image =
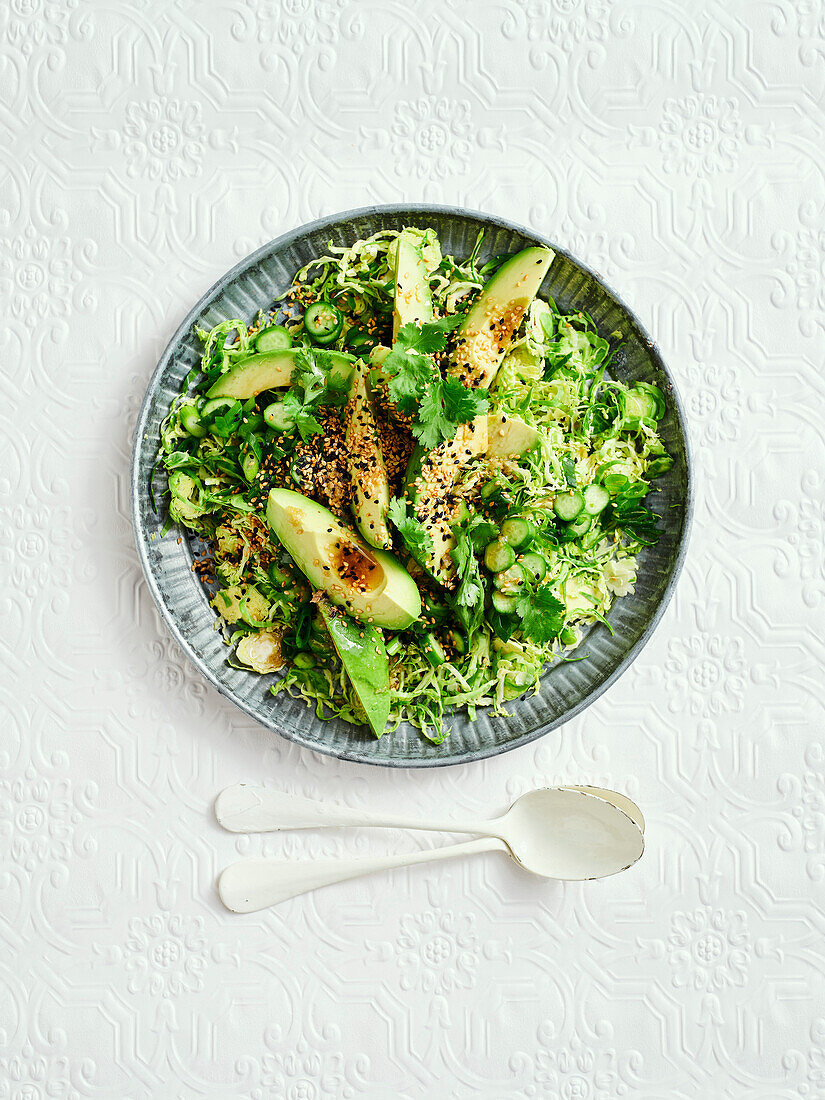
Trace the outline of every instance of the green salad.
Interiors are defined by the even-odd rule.
[[[551,662],[587,658],[575,651],[590,624],[606,620],[614,600],[634,590],[639,550],[657,540],[657,516],[644,504],[652,481],[672,466],[656,428],[666,409],[661,392],[651,384],[618,382],[607,373],[622,336],[601,337],[586,313],[567,314],[537,295],[554,255],[541,246],[481,261],[482,234],[469,258],[445,256],[432,228],[380,232],[347,248],[334,246],[297,272],[287,295],[250,324],[238,318],[197,333],[204,351],[162,424],[158,465],[167,472],[169,524],[179,523],[203,540],[204,551],[193,567],[207,584],[232,663],[260,674],[279,673],[268,689],[304,698],[322,720],[335,716],[380,736],[408,720],[435,743],[449,735],[449,715],[464,707],[472,721],[479,706],[501,715],[517,696],[540,690],[540,674]]]

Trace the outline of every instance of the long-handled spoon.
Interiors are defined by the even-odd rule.
[[[595,788],[558,787],[537,789],[520,797],[502,817],[484,822],[425,822],[389,815],[373,815],[339,806],[328,806],[261,788],[236,786],[221,793],[215,807],[218,821],[231,831],[242,832],[335,825],[381,826],[482,834],[481,838],[461,844],[400,855],[299,861],[249,859],[230,866],[219,876],[218,891],[225,906],[240,913],[258,910],[319,887],[380,870],[495,850],[507,852],[524,868],[543,877],[566,880],[595,879],[615,874],[637,862],[644,849],[644,822],[639,809],[625,796]]]
[[[354,809],[337,803],[324,803],[270,788],[245,784],[236,784],[224,789],[216,798],[214,809],[217,821],[226,830],[239,833],[251,833],[324,827],[383,827],[433,831],[463,832],[475,834],[487,831],[488,822],[483,823],[413,818],[391,814]],[[639,807],[627,796],[615,791],[589,786],[566,786],[559,788],[577,790],[600,797],[622,810],[635,821],[643,833],[645,824]]]

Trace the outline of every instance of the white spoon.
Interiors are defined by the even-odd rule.
[[[224,790],[215,803],[219,823],[236,832],[261,831],[329,825],[368,825],[483,834],[482,838],[461,844],[400,855],[299,861],[252,859],[233,864],[220,875],[217,891],[226,907],[237,912],[255,911],[322,886],[381,870],[495,850],[507,852],[524,868],[543,877],[566,880],[595,879],[615,874],[637,862],[644,849],[644,821],[638,807],[623,795],[594,788],[563,787],[538,789],[521,796],[501,818],[476,822],[424,822],[388,815],[374,815],[339,806],[328,806],[266,789],[240,785]]]
[[[385,827],[432,831],[487,833],[489,822],[477,823],[472,822],[423,820],[393,814],[369,812],[335,803],[324,803],[270,788],[245,784],[235,784],[223,790],[216,798],[214,810],[218,823],[230,832],[251,833],[323,827],[355,826],[360,827]],[[572,789],[595,795],[615,805],[634,820],[643,833],[645,828],[644,819],[637,805],[628,797],[618,792],[590,786],[565,786],[556,789]]]

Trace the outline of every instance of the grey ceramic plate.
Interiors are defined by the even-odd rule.
[[[403,767],[439,766],[483,758],[526,744],[582,711],[628,667],[650,636],[670,598],[685,553],[691,506],[690,466],[685,428],[677,393],[655,346],[629,309],[589,270],[540,235],[498,218],[456,208],[420,205],[369,207],[325,218],[286,234],[255,252],[222,277],[191,310],[167,347],[150,382],[137,424],[132,471],[132,502],[138,550],[151,591],[172,632],[205,677],[247,714],[277,733],[316,751],[364,763]],[[540,294],[553,297],[563,310],[587,310],[604,336],[620,330],[627,340],[612,368],[615,376],[655,383],[665,393],[668,409],[660,428],[665,445],[675,461],[656,498],[663,534],[658,544],[644,553],[635,594],[619,600],[609,616],[614,633],[598,625],[586,639],[587,660],[557,666],[544,673],[540,695],[511,702],[508,717],[495,717],[482,710],[473,723],[463,713],[452,717],[450,738],[436,747],[409,724],[379,740],[338,720],[322,722],[304,702],[268,692],[271,679],[231,668],[204,590],[191,570],[193,548],[174,530],[162,538],[164,516],[154,513],[148,494],[149,474],[155,459],[159,426],[185,375],[201,356],[193,325],[208,329],[224,318],[250,318],[284,294],[297,268],[324,252],[329,241],[344,245],[383,229],[410,225],[435,228],[446,254],[469,255],[480,227],[485,229],[483,256],[509,252],[538,243],[552,246],[557,252]]]

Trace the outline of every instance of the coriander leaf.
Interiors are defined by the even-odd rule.
[[[485,519],[480,515],[474,513],[466,522],[463,529],[471,541],[474,552],[480,554],[491,540],[497,537],[499,533],[498,525]]]
[[[422,355],[406,351],[396,344],[384,361],[382,370],[389,376],[388,388],[390,397],[404,415],[415,415],[422,394],[435,378],[437,373],[434,363]]]
[[[487,409],[488,403],[486,398],[453,379],[444,379],[439,376],[427,388],[421,399],[416,420],[412,427],[413,434],[429,449],[436,447],[444,440],[453,440],[459,425],[470,420]]]
[[[436,364],[428,355],[446,348],[446,332],[456,327],[461,319],[454,316],[421,325],[411,322],[401,327],[391,351],[383,362],[382,371],[388,378],[389,396],[402,414],[415,417],[411,430],[424,446],[431,450],[442,441],[454,438],[458,425],[468,421],[488,408],[487,397],[464,386],[455,379],[443,378]]]
[[[210,426],[210,431],[215,435],[225,439],[232,435],[237,429],[243,415],[242,404],[236,400],[233,404],[215,415]]]
[[[471,533],[477,517],[472,517],[465,526],[455,525],[452,530],[456,543],[450,552],[456,569],[457,585],[453,593],[447,596],[447,601],[452,608],[460,625],[468,635],[468,642],[471,642],[474,634],[481,625],[484,615],[484,589]]]
[[[455,424],[470,421],[477,415],[487,411],[489,403],[485,395],[465,386],[457,380],[447,378],[442,383],[443,404],[446,416]]]
[[[408,514],[406,503],[401,499],[393,497],[390,503],[388,511],[389,517],[401,535],[405,544],[413,557],[423,564],[434,552],[432,538],[418,519]]]
[[[293,389],[300,389],[303,394],[303,405],[328,405],[343,406],[348,399],[349,385],[348,380],[332,374],[332,369],[336,361],[331,353],[303,346],[295,356],[291,382]]]
[[[427,355],[442,350],[446,347],[446,337],[448,333],[457,327],[463,320],[462,315],[451,315],[429,322],[419,324],[415,322],[409,322],[400,328],[395,343],[401,343],[406,351],[412,351]]]
[[[456,534],[456,542],[451,552],[459,582],[455,593],[454,600],[456,604],[467,607],[472,607],[479,603],[483,595],[483,590],[480,580],[480,575],[477,562],[474,555],[472,541],[465,531],[458,530]]]
[[[509,640],[517,628],[518,624],[518,620],[516,616],[509,614],[504,614],[500,613],[492,606],[488,611],[487,616],[487,620],[497,638],[505,642]]]
[[[444,407],[442,383],[434,382],[427,389],[420,402],[416,421],[412,427],[413,433],[428,450],[435,448],[444,439],[453,439],[457,427],[447,415]]]
[[[537,645],[545,645],[556,637],[564,626],[565,616],[565,607],[553,594],[550,586],[545,584],[537,587],[528,587],[526,592],[518,599],[516,610],[521,620],[521,632],[524,639]]]
[[[283,402],[284,410],[291,418],[303,441],[307,442],[310,437],[323,431],[322,427],[312,414],[313,406],[305,406],[295,392],[291,390],[285,396]]]

